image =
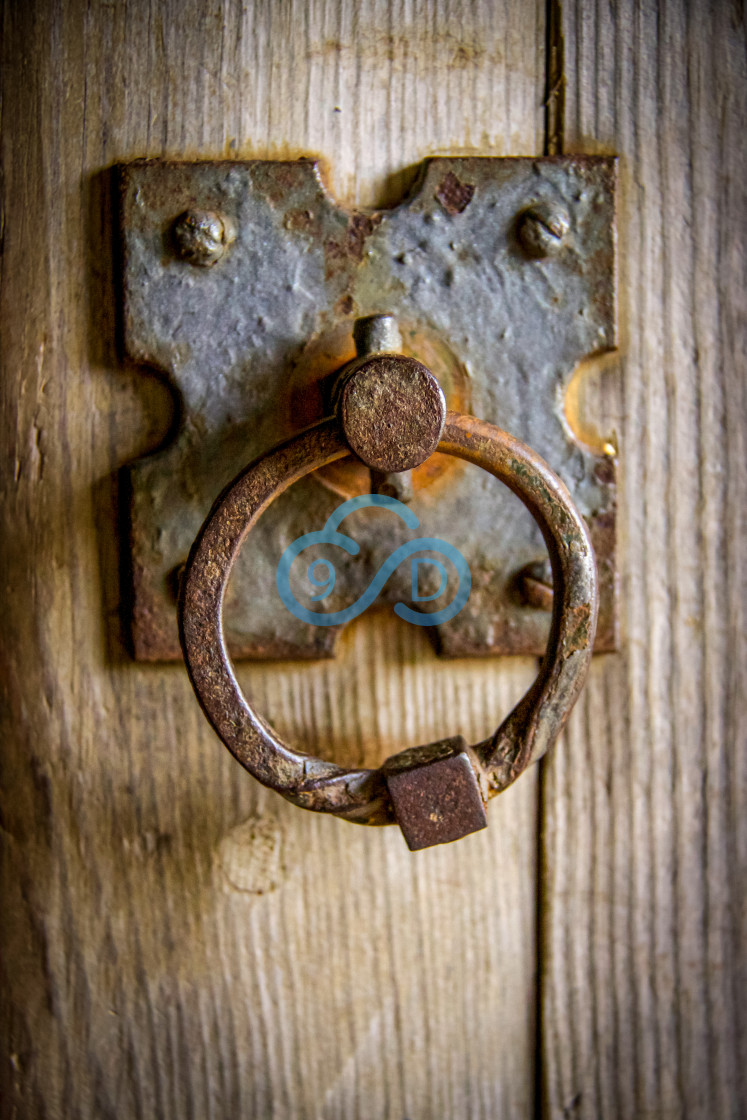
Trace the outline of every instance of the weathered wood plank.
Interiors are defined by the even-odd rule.
[[[395,0],[361,3],[132,0],[126,4],[9,2],[3,15],[3,433],[4,653],[2,1013],[10,1058],[2,1060],[2,1113],[9,1117],[225,1118],[526,1117],[532,1109],[534,1036],[536,781],[530,774],[491,808],[491,829],[454,847],[410,856],[396,831],[378,832],[304,814],[258,788],[217,743],[197,708],[183,670],[130,663],[119,632],[116,471],[158,441],[168,428],[171,401],[156,381],[116,366],[108,166],[133,157],[324,154],[339,197],[368,203],[396,199],[411,165],[433,151],[527,152],[540,151],[544,6]],[[381,758],[395,748],[456,730],[482,737],[519,694],[534,670],[528,663],[437,663],[421,636],[382,619],[357,623],[336,665],[248,667],[243,678],[280,730],[337,759]]]
[[[621,555],[624,559],[622,656],[599,659],[564,743],[548,761],[542,777],[543,892],[542,1045],[546,1115],[553,1117],[744,1117],[747,1052],[744,883],[747,866],[744,562],[745,408],[745,27],[741,4],[604,2],[564,4],[566,95],[565,150],[616,152],[621,154],[620,281],[624,368],[622,395],[608,378],[604,423],[617,431],[621,449]]]

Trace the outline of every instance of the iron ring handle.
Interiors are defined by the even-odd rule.
[[[463,414],[448,412],[437,449],[481,467],[508,486],[520,498],[539,524],[550,556],[555,590],[549,641],[537,680],[491,737],[469,748],[452,748],[439,743],[399,753],[376,770],[347,768],[304,753],[284,743],[244,698],[233,671],[223,637],[222,612],[225,589],[241,545],[263,511],[281,492],[309,473],[351,453],[338,418],[322,421],[252,463],[231,483],[215,503],[192,548],[183,579],[180,600],[180,635],[190,679],[208,720],[233,755],[254,777],[300,807],[375,826],[399,822],[412,848],[442,842],[442,837],[413,844],[392,798],[392,776],[461,753],[469,758],[483,801],[501,792],[546,751],[558,736],[583,685],[589,667],[596,626],[598,602],[595,558],[587,530],[562,481],[532,449],[497,427]],[[485,824],[475,824],[456,834],[463,835]]]

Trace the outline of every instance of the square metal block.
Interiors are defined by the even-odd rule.
[[[458,737],[437,745],[443,748],[434,755],[430,748],[419,748],[407,754],[414,763],[404,770],[399,768],[387,774],[386,779],[396,818],[410,850],[418,850],[456,840],[487,827],[486,809],[478,779],[464,740]],[[417,761],[418,751],[426,755],[422,762]]]

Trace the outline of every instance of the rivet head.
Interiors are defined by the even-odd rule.
[[[527,564],[518,574],[517,580],[518,590],[524,604],[532,608],[548,612],[552,611],[554,598],[552,569],[548,558]]]
[[[517,226],[517,237],[525,253],[536,260],[556,255],[562,248],[570,227],[568,213],[557,205],[546,203],[537,203],[520,214]]]
[[[199,267],[211,267],[220,260],[235,237],[235,232],[230,221],[220,214],[212,211],[188,210],[177,218],[172,229],[174,246],[177,254],[184,261]]]

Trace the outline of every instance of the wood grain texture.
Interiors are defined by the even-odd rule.
[[[745,502],[745,183],[745,12],[739,3],[568,2],[564,5],[566,97],[565,151],[619,152],[621,158],[620,277],[624,367],[620,393],[607,378],[603,422],[617,431],[621,450],[621,554],[625,561],[622,601],[623,656],[599,659],[568,735],[544,768],[542,798],[543,919],[541,1001],[544,1112],[548,1117],[734,1118],[746,1115],[747,1016],[745,890],[747,867],[747,815],[744,516]]]
[[[9,0],[3,14],[2,496],[3,718],[2,1115],[17,1118],[213,1120],[244,1118],[525,1118],[534,1106],[536,775],[530,774],[491,807],[491,828],[453,847],[410,856],[396,830],[370,830],[300,812],[256,786],[212,736],[181,668],[135,665],[127,658],[119,628],[116,471],[166,435],[173,406],[159,382],[116,363],[110,165],[139,156],[325,155],[338,197],[366,203],[392,201],[409,179],[408,168],[431,152],[529,153],[541,150],[543,5],[454,4],[448,1],[264,2]],[[533,675],[531,663],[438,663],[419,634],[381,618],[356,623],[334,665],[246,667],[241,679],[281,732],[337,760],[362,761],[455,731],[479,738],[496,724]]]

